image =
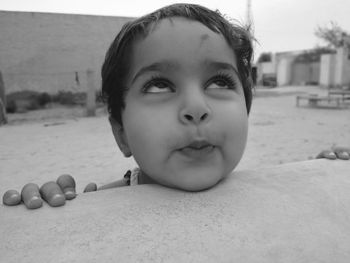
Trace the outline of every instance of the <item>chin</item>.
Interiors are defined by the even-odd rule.
[[[211,180],[207,180],[203,181],[197,179],[192,182],[187,182],[189,181],[179,183],[175,185],[173,185],[173,188],[181,189],[182,190],[192,192],[196,192],[205,190],[209,189],[213,187],[220,182],[223,178],[223,177],[219,178],[212,178]]]
[[[186,191],[193,192],[197,192],[207,190],[215,186],[220,180],[212,184],[196,185],[191,186],[187,186],[179,188],[180,189]]]

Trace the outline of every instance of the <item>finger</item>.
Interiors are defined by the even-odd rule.
[[[345,147],[337,146],[333,148],[334,151],[339,159],[345,160],[349,160],[350,158],[350,147]]]
[[[62,191],[59,185],[56,183],[52,181],[44,184],[40,189],[40,191],[41,195],[46,202],[51,206],[55,207],[64,205],[66,200],[65,196]]]
[[[22,199],[25,205],[28,209],[36,209],[41,207],[43,203],[43,201],[40,195],[39,189],[38,185],[37,185],[33,183],[27,183],[23,188],[21,194]]]
[[[13,206],[17,205],[21,203],[21,196],[19,192],[15,190],[9,190],[5,192],[3,196],[3,204],[9,206]]]
[[[89,183],[85,188],[83,192],[85,193],[86,192],[90,192],[97,191],[97,185],[94,183]]]
[[[75,188],[76,186],[74,178],[70,175],[69,174],[66,174],[59,176],[56,182],[59,185],[63,192],[65,196],[66,200],[70,200],[75,198],[76,196],[76,192]]]
[[[337,158],[336,154],[332,151],[328,150],[325,150],[323,151],[316,156],[316,159],[324,158],[332,160],[338,159]]]
[[[335,153],[338,158],[344,160],[349,160],[350,158],[349,153],[345,151],[336,151]]]

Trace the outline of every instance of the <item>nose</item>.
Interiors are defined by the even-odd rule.
[[[186,124],[192,124],[197,125],[208,122],[211,118],[212,114],[212,111],[208,104],[204,94],[201,94],[201,92],[187,92],[183,99],[179,113],[179,118],[181,123]]]

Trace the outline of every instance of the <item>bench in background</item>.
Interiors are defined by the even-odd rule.
[[[309,106],[314,107],[322,106],[318,103],[322,102],[326,102],[327,103],[326,106],[330,106],[339,108],[344,107],[346,106],[343,99],[339,97],[325,96],[320,96],[316,94],[310,94],[306,95],[297,95],[296,98],[296,106],[299,107],[300,105],[300,101],[303,100],[307,101]]]

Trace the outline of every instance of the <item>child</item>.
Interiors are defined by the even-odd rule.
[[[108,105],[109,117],[115,139],[125,157],[133,156],[139,167],[127,173],[123,179],[99,189],[128,185],[154,183],[189,191],[199,191],[212,187],[231,173],[241,159],[246,143],[248,127],[248,117],[252,100],[252,77],[251,73],[252,45],[252,38],[247,29],[231,23],[218,13],[197,5],[185,4],[175,4],[160,9],[125,25],[112,43],[107,53],[102,69],[102,91]],[[74,181],[72,177],[65,175],[55,183],[51,182],[42,186],[39,194],[39,188],[33,184],[27,185],[22,191],[22,195],[11,193],[5,198],[3,203],[16,204],[23,200],[28,208],[36,208],[42,206],[41,196],[52,206],[64,205],[65,199],[75,198]],[[85,191],[96,190],[96,185],[89,185]]]

